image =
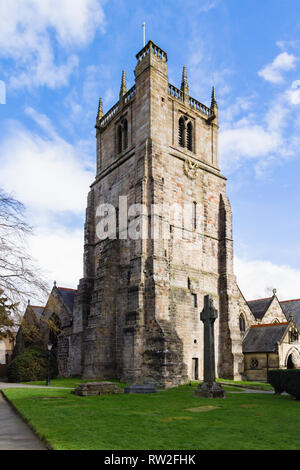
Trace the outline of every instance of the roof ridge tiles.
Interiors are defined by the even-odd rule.
[[[256,302],[261,301],[270,300],[274,297],[267,297],[269,298],[265,298],[250,300],[248,300],[247,303],[252,302]]]
[[[274,322],[276,323],[262,324],[251,325],[251,328],[263,327],[276,326],[280,326],[287,325],[290,323],[288,322]]]
[[[69,291],[73,291],[76,292],[77,290],[78,289],[74,289],[62,287],[57,287],[57,289],[65,290]]]

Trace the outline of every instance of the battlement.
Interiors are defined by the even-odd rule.
[[[164,51],[151,40],[149,40],[149,41],[145,47],[136,55],[138,62],[140,62],[147,56],[152,53],[160,59],[165,62],[167,62],[167,53]]]
[[[184,67],[183,83],[180,89],[169,83],[168,84],[168,93],[171,97],[180,101],[194,110],[203,114],[208,118],[212,118],[216,115],[212,105],[210,108],[190,96],[189,95],[189,91],[186,74],[186,68]],[[166,67],[167,57],[167,53],[158,46],[150,39],[147,44],[136,56],[138,62],[136,69],[140,73],[148,63],[152,64],[152,58],[157,65],[157,59],[165,64],[164,67]],[[124,106],[131,102],[134,98],[136,93],[136,84],[129,91],[124,94],[126,90],[126,80],[125,82],[124,89],[120,96],[120,100],[110,108],[108,112],[104,116],[100,117],[98,112],[98,121],[96,126],[99,130],[105,128],[110,121],[122,110]],[[123,70],[123,78],[125,81],[125,73]],[[144,61],[147,57],[148,61]]]
[[[193,98],[189,96],[188,99],[188,103],[190,107],[197,111],[199,111],[207,116],[211,116],[214,114],[213,113],[212,109],[206,106],[200,102]],[[168,90],[169,95],[174,98],[179,100],[180,101],[184,102],[184,92],[173,85],[169,83]]]
[[[104,128],[115,115],[121,110],[123,106],[128,104],[129,102],[133,100],[136,92],[136,86],[134,85],[124,96],[122,102],[118,101],[99,121],[99,126],[100,128]]]

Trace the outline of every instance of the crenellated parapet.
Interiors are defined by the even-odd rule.
[[[155,55],[158,58],[165,62],[167,62],[167,53],[164,51],[151,40],[147,43],[147,44],[136,56],[138,63],[140,62],[146,57],[151,54]]]
[[[188,105],[193,109],[202,113],[209,117],[213,115],[213,110],[195,99],[190,96],[188,98]],[[184,92],[173,85],[169,83],[168,90],[168,92],[171,97],[176,99],[182,102],[184,102]]]
[[[117,115],[119,111],[121,111],[124,106],[128,104],[134,99],[136,91],[136,86],[134,85],[127,93],[122,96],[122,101],[118,101],[99,121],[97,126],[96,127],[101,129],[106,127],[109,122]]]

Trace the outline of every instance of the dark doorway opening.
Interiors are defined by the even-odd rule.
[[[292,357],[292,354],[290,354],[287,361],[287,369],[293,369],[295,368]]]
[[[193,358],[192,361],[192,379],[194,380],[198,380],[199,378],[199,362],[198,358]]]

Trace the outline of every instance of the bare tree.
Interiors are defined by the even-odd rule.
[[[16,305],[7,303],[8,299],[4,296],[4,292],[0,289],[0,340],[4,338],[11,338],[13,335],[12,331],[15,324],[14,313]]]
[[[25,209],[24,205],[0,189],[0,288],[4,293],[8,303],[14,306],[14,310],[20,313],[27,303],[27,298],[44,299],[48,292],[48,287],[42,277],[41,271],[38,267],[28,251],[27,241],[29,236],[33,235],[32,227],[29,226],[25,220]]]

